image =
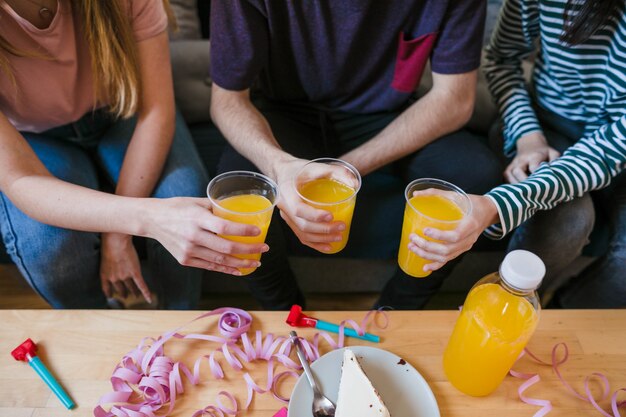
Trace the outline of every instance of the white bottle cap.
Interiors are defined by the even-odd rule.
[[[517,289],[524,291],[529,291],[537,289],[540,285],[545,274],[546,270],[544,263],[538,256],[531,252],[524,250],[514,250],[507,254],[500,267],[500,276],[506,283]]]

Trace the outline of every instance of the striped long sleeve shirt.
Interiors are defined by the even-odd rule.
[[[585,124],[585,135],[559,158],[551,163],[545,163],[522,183],[498,186],[487,194],[498,207],[500,223],[492,226],[485,233],[492,238],[500,238],[532,216],[538,210],[548,210],[560,203],[582,196],[586,192],[608,186],[611,180],[626,168],[626,13],[599,30],[581,45],[571,46],[559,41],[564,25],[564,10],[567,0],[505,0],[498,23],[486,52],[485,72],[491,93],[495,99],[504,123],[505,155],[514,155],[517,140],[528,133],[542,131],[533,108],[533,103],[561,116]],[[523,75],[521,62],[537,48],[538,50],[529,93]]]

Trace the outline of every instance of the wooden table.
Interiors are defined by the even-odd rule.
[[[90,416],[99,397],[111,391],[109,379],[115,364],[145,336],[157,336],[196,317],[199,312],[123,311],[74,311],[0,310],[0,417]],[[423,311],[419,312],[390,312],[390,326],[385,331],[375,331],[384,339],[378,346],[403,357],[421,372],[435,393],[443,417],[511,417],[532,416],[538,408],[524,404],[516,397],[519,380],[509,376],[495,393],[485,398],[471,398],[460,393],[447,382],[442,369],[441,356],[458,313],[454,311]],[[547,359],[554,343],[565,341],[570,348],[570,360],[561,368],[565,377],[581,390],[583,377],[595,371],[607,374],[613,390],[626,386],[626,310],[616,311],[543,311],[538,329],[529,346],[534,353]],[[528,396],[551,399],[555,408],[549,417],[599,416],[590,405],[569,395],[549,367],[543,367],[524,358],[514,367],[520,371],[540,373],[542,381],[527,391]],[[41,346],[41,357],[70,393],[79,406],[73,411],[66,411],[26,363],[16,363],[8,353],[29,336]],[[216,393],[226,388],[245,402],[245,391],[239,375],[228,370],[229,381],[215,381],[209,374],[208,365],[203,365],[204,383],[196,387],[188,386],[175,411],[175,416],[190,416],[192,412],[214,402]],[[167,349],[170,356],[190,363],[202,354],[207,354],[216,345],[195,341],[173,342]],[[253,312],[253,328],[286,336],[289,329],[284,323],[287,313]],[[270,395],[256,395],[250,410],[240,415],[252,417],[271,417],[282,405]],[[362,319],[364,312],[311,312],[315,316],[334,322],[347,318]],[[216,319],[210,318],[193,324],[187,330],[214,332]],[[251,366],[251,374],[264,384],[264,367]],[[295,381],[286,379],[280,389],[287,396]],[[313,336],[313,329],[301,329],[300,336]],[[350,338],[349,344],[368,344]],[[608,409],[606,401],[601,404]]]

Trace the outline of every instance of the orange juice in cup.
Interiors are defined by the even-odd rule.
[[[465,193],[459,188],[443,180],[431,179],[419,179],[411,182],[406,188],[405,193],[406,202],[402,232],[398,256],[398,264],[403,271],[413,277],[425,277],[431,274],[423,270],[424,266],[433,261],[425,260],[408,249],[410,233],[415,233],[428,240],[433,240],[423,235],[423,229],[429,227],[444,230],[453,230],[463,218],[471,212],[471,202]]]
[[[350,163],[332,158],[320,158],[311,161],[304,166],[296,176],[295,181],[296,190],[303,201],[313,207],[328,211],[333,215],[333,221],[340,221],[345,223],[346,228],[342,232],[342,241],[330,242],[331,250],[324,253],[333,254],[344,249],[348,241],[349,233],[357,195],[361,185],[361,178],[359,173]]]
[[[262,174],[246,171],[233,171],[218,175],[208,184],[207,193],[213,207],[213,213],[220,217],[234,222],[255,225],[260,229],[261,233],[256,236],[237,236],[223,235],[221,236],[232,241],[247,243],[264,243],[275,205],[278,198],[278,188],[275,182]],[[237,258],[260,260],[261,254],[235,254]],[[240,268],[241,275],[248,275],[257,268]]]

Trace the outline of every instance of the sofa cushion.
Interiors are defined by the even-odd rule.
[[[199,17],[197,0],[170,0],[171,7],[176,19],[178,27],[178,30],[170,33],[170,40],[191,39],[201,39],[201,26]]]
[[[170,34],[170,51],[175,95],[178,107],[186,121],[190,124],[209,121],[210,90],[211,86],[209,74],[209,41],[202,39],[203,33],[200,16],[200,5],[197,0],[170,0],[171,6],[178,23],[179,30]],[[199,0],[201,4],[210,3],[206,0]],[[205,9],[204,14],[209,12]]]
[[[210,113],[211,83],[209,69],[209,58],[210,46],[208,40],[197,39],[195,40],[181,40],[170,43],[170,50],[175,94],[177,105],[187,123],[191,124],[210,121]]]

